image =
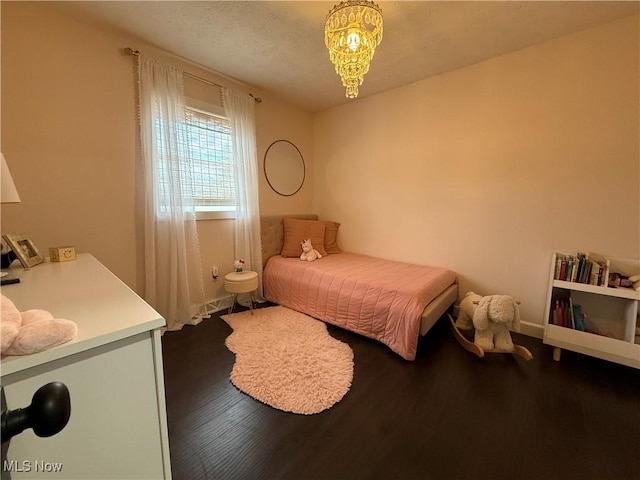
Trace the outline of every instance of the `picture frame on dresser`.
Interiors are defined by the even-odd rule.
[[[44,258],[39,251],[36,245],[27,234],[8,233],[1,236],[15,254],[22,265],[24,269],[29,269],[34,266],[44,262]]]

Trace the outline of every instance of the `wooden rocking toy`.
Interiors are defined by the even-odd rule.
[[[514,344],[514,350],[489,349],[485,350],[465,337],[463,333],[455,326],[455,322],[453,318],[450,314],[447,314],[449,318],[451,329],[454,336],[460,345],[466,350],[474,354],[480,358],[484,358],[485,353],[510,353],[518,356],[526,360],[530,360],[534,357],[529,350],[523,346]]]

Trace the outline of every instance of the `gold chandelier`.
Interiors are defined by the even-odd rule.
[[[370,63],[374,55],[376,47],[380,44],[383,33],[383,21],[381,8],[371,1],[363,0],[346,0],[333,7],[327,17],[325,27],[325,44],[329,50],[331,62],[335,65],[336,72],[341,78],[343,84],[346,88],[346,97],[355,98],[358,94],[358,86],[363,83],[364,75],[368,72]]]

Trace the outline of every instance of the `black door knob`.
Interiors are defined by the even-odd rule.
[[[1,424],[1,431],[2,443],[6,442],[16,435],[28,428],[32,428],[35,434],[40,437],[47,437],[55,435],[66,426],[70,417],[71,410],[70,395],[67,387],[61,382],[52,382],[39,388],[33,396],[31,405],[22,409],[2,411]]]

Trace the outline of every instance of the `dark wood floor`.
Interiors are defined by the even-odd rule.
[[[232,329],[216,315],[200,324],[163,335],[163,348],[172,470],[174,479],[557,479],[640,479],[640,371],[566,351],[560,363],[553,362],[551,348],[532,338],[514,334],[514,339],[531,350],[535,358],[529,362],[507,355],[491,355],[482,360],[465,351],[455,341],[444,318],[420,342],[417,361],[406,362],[383,345],[330,326],[329,333],[353,347],[355,364],[353,385],[342,401],[330,409],[312,416],[290,414],[268,407],[238,391],[228,380],[235,357],[223,344]]]

